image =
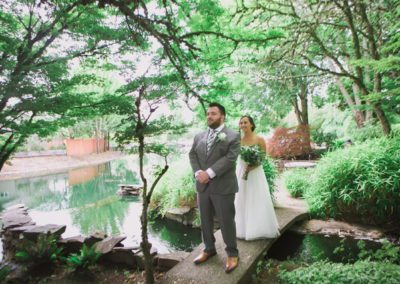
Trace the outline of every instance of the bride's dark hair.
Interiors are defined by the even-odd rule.
[[[252,117],[248,115],[245,115],[241,117],[239,121],[240,121],[244,118],[248,118],[249,121],[251,125],[252,125],[251,130],[254,131],[256,127],[254,121]]]

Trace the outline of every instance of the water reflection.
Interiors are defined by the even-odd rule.
[[[201,243],[201,235],[200,230],[194,229],[177,222],[169,220],[155,220],[150,227],[150,231],[151,235],[156,236],[159,242],[162,242],[171,246],[176,250],[187,251],[191,251]]]
[[[110,235],[122,234],[127,236],[124,245],[137,245],[140,241],[140,226],[141,202],[138,197],[134,198],[123,198],[116,195],[119,184],[138,184],[137,163],[133,158],[126,158],[107,163],[80,169],[71,170],[66,173],[9,181],[0,181],[0,210],[15,204],[24,203],[30,210],[30,215],[37,224],[64,224],[68,226],[62,237],[74,236],[80,234],[87,235],[96,231],[104,232]],[[176,250],[190,250],[201,242],[199,230],[166,221],[151,222],[149,239],[161,254]]]
[[[332,262],[354,262],[357,258],[359,251],[357,244],[358,240],[350,237],[342,238],[338,236],[308,235],[301,235],[288,231],[283,234],[273,245],[268,252],[268,257],[282,261],[289,258],[294,261],[309,263],[312,263],[321,260],[328,260]],[[365,241],[366,249],[374,251],[381,247],[381,243],[370,241]],[[339,253],[335,253],[335,248],[342,247],[343,251]]]

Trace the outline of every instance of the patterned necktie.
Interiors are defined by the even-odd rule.
[[[208,154],[214,141],[216,137],[217,133],[218,132],[214,129],[210,129],[207,140],[207,152]]]

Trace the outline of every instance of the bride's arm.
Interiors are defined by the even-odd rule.
[[[266,153],[266,143],[264,138],[260,136],[258,136],[257,139],[258,140],[258,144],[265,153]]]

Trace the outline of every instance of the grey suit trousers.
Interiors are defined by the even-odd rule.
[[[210,194],[209,190],[204,192],[198,192],[197,199],[200,212],[203,241],[205,245],[205,252],[211,253],[216,251],[215,244],[214,229],[214,215],[216,216],[219,222],[223,239],[226,246],[225,250],[228,256],[238,256],[238,252],[236,238],[235,209],[234,203],[235,193],[225,195],[215,194]]]

